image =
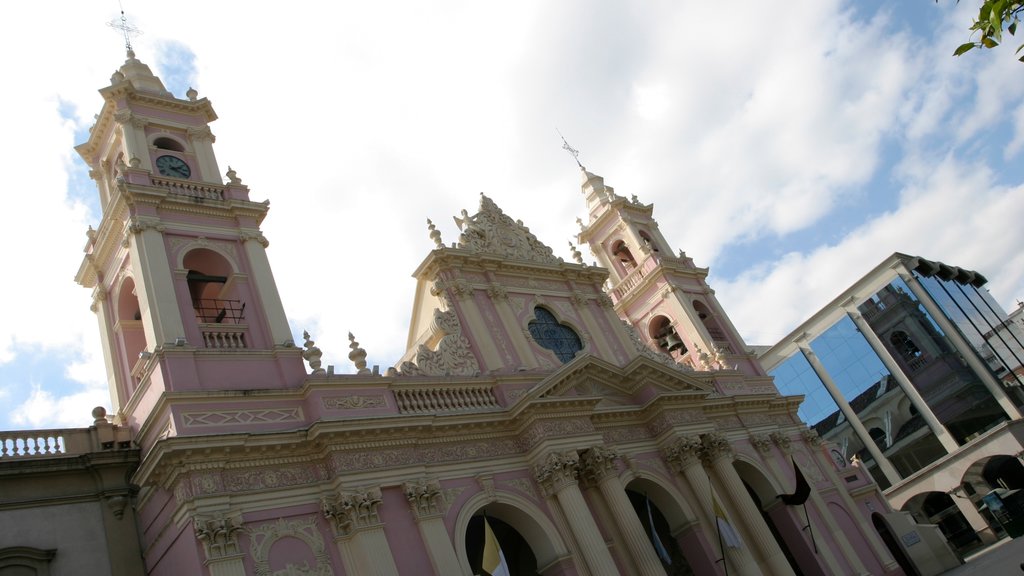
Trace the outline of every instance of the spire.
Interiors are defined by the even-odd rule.
[[[164,86],[159,78],[153,74],[149,66],[137,59],[133,50],[128,50],[126,61],[119,69],[112,79],[112,83],[127,81],[138,91],[153,93],[163,96],[172,97],[172,95]]]

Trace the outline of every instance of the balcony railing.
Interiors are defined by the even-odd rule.
[[[223,200],[225,187],[224,186],[174,179],[168,179],[153,177],[151,180],[154,186],[165,189],[171,194],[186,196],[193,198],[205,200]]]
[[[239,324],[245,317],[245,303],[238,300],[218,299],[197,299],[193,301],[193,306],[198,322],[210,324]]]

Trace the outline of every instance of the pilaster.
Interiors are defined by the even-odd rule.
[[[382,502],[380,488],[369,488],[358,491],[339,492],[336,496],[322,498],[321,505],[324,516],[331,520],[345,568],[346,573],[373,576],[399,576],[398,571],[379,516],[379,508]]]
[[[437,481],[420,480],[415,482],[408,482],[403,485],[404,492],[409,502],[410,509],[415,519],[429,555],[435,574],[460,574],[459,562],[443,520],[445,504],[440,485]]]
[[[243,562],[244,554],[239,547],[237,537],[242,528],[240,513],[219,513],[210,515],[198,516],[194,519],[194,529],[197,539],[202,543],[206,557],[205,564],[210,569],[210,576],[245,576],[245,570]]]

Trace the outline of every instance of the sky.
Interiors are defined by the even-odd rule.
[[[467,1],[288,2],[266,10],[241,1],[149,3],[122,1],[130,22],[143,32],[131,40],[138,55],[178,98],[190,87],[211,100],[220,118],[213,125],[218,163],[235,169],[255,200],[272,202],[263,227],[274,272],[297,343],[307,329],[338,373],[355,371],[347,357],[350,330],[382,372],[404,353],[415,282],[411,274],[433,246],[425,222],[432,218],[447,244],[458,238],[453,218],[463,207],[474,213],[482,191],[568,262],[576,217],[585,215],[577,166],[562,148],[556,129],[580,152],[580,160],[621,195],[652,204],[666,240],[710,270],[709,282],[747,344],[773,344],[893,251],[915,254],[982,272],[995,299],[1010,310],[1024,294],[1024,65],[1012,55],[1017,44],[953,58],[952,51],[967,40],[974,2],[797,0],[744,2],[531,0],[501,3]],[[97,92],[125,59],[124,40],[108,23],[120,16],[117,2],[54,0],[41,13],[34,3],[5,4],[0,22],[0,103],[6,112],[0,160],[7,183],[0,215],[3,311],[0,315],[0,429],[83,427],[95,405],[110,405],[90,291],[74,283],[88,229],[100,221],[97,193],[73,147],[83,141],[103,101]]]

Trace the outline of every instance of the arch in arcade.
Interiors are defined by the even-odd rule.
[[[459,562],[473,574],[481,574],[481,564],[484,541],[484,518],[493,531],[510,569],[510,576],[534,576],[544,571],[545,576],[556,576],[575,574],[575,566],[558,564],[570,555],[565,545],[553,524],[534,504],[516,495],[497,490],[493,495],[485,493],[478,494],[467,501],[456,520],[454,533],[463,537],[456,537],[455,548]]]

